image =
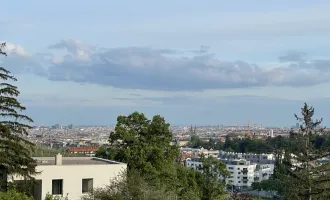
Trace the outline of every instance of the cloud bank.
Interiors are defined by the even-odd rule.
[[[171,91],[195,91],[209,89],[238,88],[278,86],[305,87],[330,82],[330,60],[309,60],[304,52],[288,51],[286,55],[278,55],[278,66],[262,66],[242,60],[230,61],[222,60],[219,56],[209,52],[209,47],[203,45],[199,50],[183,51],[168,49],[156,49],[145,47],[107,48],[102,48],[73,40],[63,40],[50,46],[47,53],[31,55],[22,47],[9,43],[6,49],[9,56],[2,59],[2,65],[15,73],[32,73],[46,78],[53,81],[69,81],[81,83],[89,83],[126,89],[166,90]]]

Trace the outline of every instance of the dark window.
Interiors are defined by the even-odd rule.
[[[54,179],[56,180],[52,180],[52,194],[55,195],[62,195],[63,193],[63,180],[61,179]]]
[[[92,191],[93,187],[93,179],[82,179],[82,193],[86,193]]]

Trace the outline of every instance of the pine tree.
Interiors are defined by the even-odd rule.
[[[22,113],[26,108],[20,104],[17,98],[20,93],[17,87],[8,82],[18,81],[9,71],[2,67],[0,67],[0,118],[0,168],[1,186],[1,190],[6,190],[8,185],[8,176],[13,175],[20,175],[24,177],[33,179],[32,175],[36,174],[36,161],[31,156],[34,144],[23,138],[28,134],[28,130],[32,127],[23,122],[31,123],[33,120]],[[7,55],[2,49],[5,47],[6,43],[2,43],[0,46],[0,55],[7,56]]]
[[[325,134],[324,129],[318,128],[322,121],[322,119],[313,121],[314,112],[314,108],[309,106],[305,103],[303,108],[301,110],[301,117],[295,114],[297,120],[302,123],[299,133],[291,138],[292,146],[284,149],[285,153],[284,159],[282,163],[283,167],[282,168],[285,172],[282,171],[280,176],[283,182],[282,182],[286,187],[285,196],[289,199],[303,199],[307,200],[316,199],[329,199],[330,183],[330,164],[320,165],[318,161],[323,158],[329,156],[329,147],[316,148],[315,143],[317,136]]]

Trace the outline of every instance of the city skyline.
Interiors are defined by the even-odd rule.
[[[2,4],[3,16],[0,22],[1,40],[7,42],[8,57],[0,58],[1,66],[13,72],[18,79],[17,85],[21,93],[20,100],[27,108],[27,112],[34,120],[36,125],[69,124],[85,124],[106,125],[115,124],[117,115],[127,115],[135,111],[144,112],[149,118],[158,114],[164,117],[170,124],[199,125],[234,124],[251,122],[267,126],[290,127],[296,123],[293,113],[299,113],[304,102],[310,103],[316,109],[316,117],[323,117],[325,126],[330,125],[330,95],[326,92],[330,85],[330,62],[327,37],[330,33],[330,2],[323,0],[308,2],[279,0],[271,3],[259,0],[249,1],[221,1],[212,0],[207,3],[194,1],[177,1],[155,2],[150,0],[113,2],[101,0],[96,3],[84,1],[50,1],[32,0],[28,2],[9,1]]]

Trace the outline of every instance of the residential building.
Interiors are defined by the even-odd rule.
[[[272,155],[264,154],[256,155],[258,154],[243,154],[239,153],[225,152],[221,151],[219,155],[220,156],[219,161],[225,163],[227,170],[231,175],[230,177],[225,179],[225,182],[232,184],[236,188],[242,188],[251,187],[253,182],[258,182],[269,179],[273,173],[274,169],[274,163]],[[185,164],[186,167],[192,168],[201,172],[203,172],[203,165],[200,158],[187,158]],[[223,177],[218,177],[221,179]]]
[[[185,164],[186,167],[191,168],[192,168],[201,172],[202,172],[202,169],[203,165],[201,159],[202,158],[187,158]]]
[[[77,200],[93,188],[102,187],[110,184],[111,180],[116,177],[127,168],[126,164],[94,157],[63,157],[60,153],[54,157],[40,157],[36,158],[38,165],[35,169],[40,173],[34,176],[38,184],[37,184],[32,188],[31,192],[36,200],[44,200],[47,193],[56,196],[64,196],[68,195],[68,199],[73,200]],[[20,185],[25,183],[22,176],[13,176],[8,179]]]
[[[203,148],[200,149],[200,154],[205,156],[206,157],[212,156],[213,157],[218,158],[219,154],[219,151],[217,150],[211,150],[213,149],[208,150]]]
[[[244,153],[230,152],[220,151],[219,154],[219,159],[228,159],[226,160],[235,159],[246,159],[246,160],[251,162],[252,163],[260,164],[261,165],[265,165],[265,164],[271,167],[272,168],[274,168],[275,159],[274,154],[268,154],[260,153],[262,154],[248,153]]]
[[[212,150],[212,149],[210,150],[202,148],[198,149],[199,148],[182,148],[181,146],[180,151],[182,153],[187,153],[196,155],[200,156],[204,155],[206,157],[211,156],[217,158],[218,158],[219,154],[219,151],[217,150]]]
[[[257,164],[249,163],[251,162],[244,159],[236,160],[228,160],[224,159],[226,160],[219,160],[222,162],[226,164],[227,171],[231,174],[229,178],[225,179],[227,184],[229,183],[236,187],[240,188],[251,187],[251,186],[254,181],[256,168],[257,168]]]

